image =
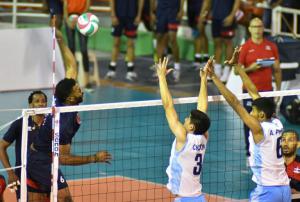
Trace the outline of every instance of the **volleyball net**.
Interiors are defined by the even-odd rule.
[[[98,163],[76,166],[59,166],[67,181],[74,201],[171,201],[175,198],[165,187],[167,180],[166,169],[168,165],[172,143],[174,139],[166,120],[164,111],[160,100],[114,103],[61,107],[56,109],[58,113],[78,112],[81,120],[81,126],[72,141],[72,154],[83,156],[91,155],[101,150],[106,150],[112,154],[113,159],[110,164]],[[208,114],[211,120],[210,135],[202,168],[201,179],[203,190],[208,201],[247,201],[250,191],[256,185],[251,181],[252,173],[246,163],[246,154],[243,124],[238,116],[226,102],[222,96],[209,96],[209,105]],[[43,109],[24,109],[23,113],[22,166],[15,169],[23,169],[21,188],[24,197],[21,201],[26,201],[26,164],[28,148],[26,144],[27,140],[28,123],[27,117],[34,115],[51,113],[51,108]],[[176,110],[182,123],[192,109],[196,108],[197,97],[181,98],[174,100]],[[281,91],[260,93],[262,96],[269,97],[300,95],[300,90]],[[283,117],[279,115],[285,128],[297,127],[287,123]],[[248,94],[238,95],[240,101],[249,98]],[[10,156],[15,156],[12,150]],[[294,129],[299,130],[299,127]]]

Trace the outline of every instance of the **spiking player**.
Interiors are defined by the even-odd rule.
[[[51,172],[52,156],[51,158],[52,150],[52,116],[48,115],[40,128],[39,133],[34,140],[30,148],[30,154],[27,166],[27,168],[28,201],[46,201],[51,189]],[[99,162],[108,163],[111,159],[111,155],[106,151],[99,151],[93,155],[85,156],[79,156],[71,153],[72,140],[80,126],[80,121],[79,114],[76,112],[60,113],[59,132],[60,132],[59,147],[59,163],[63,165],[80,165]],[[72,77],[77,75],[75,59],[61,37],[61,33],[57,32],[58,41],[62,52],[66,70],[66,78],[62,80],[56,85],[55,96],[56,106],[72,106],[77,105],[83,101],[83,94],[79,85]],[[58,169],[58,201],[73,201],[66,181],[60,169]]]
[[[234,66],[235,70],[240,76],[243,82],[243,83],[253,100],[252,109],[250,115],[232,92],[228,90],[216,75],[212,64],[208,65],[208,73],[212,80],[226,100],[250,129],[249,141],[250,143],[250,153],[249,162],[253,175],[252,179],[258,186],[250,193],[250,201],[255,202],[291,202],[291,190],[289,186],[289,180],[285,171],[285,167],[281,147],[281,142],[283,127],[279,119],[274,117],[275,109],[275,105],[272,99],[260,96],[255,86],[244,71],[241,65],[237,64],[238,57],[240,49],[236,48],[231,59],[227,64]]]
[[[157,66],[157,73],[159,81],[160,92],[168,123],[171,130],[175,137],[172,147],[169,165],[166,172],[167,172],[169,179],[167,187],[176,197],[175,201],[193,201],[204,202],[205,200],[204,194],[202,194],[202,186],[200,180],[200,175],[208,138],[208,130],[210,126],[210,120],[206,113],[208,105],[207,102],[207,72],[201,72],[201,86],[198,99],[197,109],[192,110],[189,116],[185,118],[184,124],[181,123],[175,110],[172,98],[167,85],[166,76],[168,72],[167,67],[168,59],[164,58],[163,62],[160,60]],[[207,62],[212,64],[212,58]]]

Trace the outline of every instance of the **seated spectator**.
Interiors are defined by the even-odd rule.
[[[292,193],[300,193],[300,157],[297,153],[297,148],[299,147],[298,136],[297,132],[292,130],[287,130],[283,132],[282,139],[282,149],[285,162],[286,166],[286,170],[289,178],[290,178],[290,184],[292,191]],[[300,201],[300,199],[294,199],[293,202]]]

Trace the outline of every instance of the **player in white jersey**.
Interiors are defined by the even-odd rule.
[[[160,60],[157,66],[157,73],[159,81],[160,92],[164,109],[165,109],[166,117],[170,128],[175,137],[172,147],[169,165],[167,169],[167,172],[169,179],[167,187],[176,197],[175,201],[182,201],[191,202],[195,201],[200,202],[206,202],[205,197],[202,193],[202,186],[200,180],[200,175],[208,137],[208,131],[210,124],[210,120],[206,113],[208,105],[207,102],[207,72],[200,70],[201,84],[197,105],[197,109],[191,111],[190,115],[185,118],[184,124],[181,123],[175,110],[173,101],[167,85],[166,76],[171,70],[167,70],[168,59],[164,58],[163,61]],[[208,63],[212,63],[213,59],[211,57]]]
[[[289,185],[289,180],[285,170],[284,160],[282,156],[281,145],[281,137],[283,128],[279,119],[274,118],[275,106],[273,99],[262,97],[258,94],[257,89],[243,69],[241,65],[237,64],[237,61],[239,53],[239,48],[236,48],[232,58],[232,59],[226,63],[234,67],[236,73],[240,75],[243,83],[253,100],[252,109],[250,115],[232,92],[226,88],[226,87],[215,74],[214,71],[213,65],[207,66],[209,75],[219,90],[226,100],[250,129],[250,134],[249,138],[250,146],[250,156],[249,161],[251,169],[253,173],[253,180],[258,186],[250,193],[250,202],[291,202],[291,191]]]

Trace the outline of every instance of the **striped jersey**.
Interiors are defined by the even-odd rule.
[[[176,138],[172,145],[171,154],[168,167],[166,171],[169,179],[168,181],[167,188],[174,194],[178,195],[182,197],[192,197],[201,195],[202,186],[200,181],[200,177],[202,166],[203,161],[205,153],[207,141],[206,137],[203,135],[195,135],[188,132],[186,142],[184,146],[180,151],[176,151]]]
[[[284,161],[281,148],[281,141],[283,129],[283,126],[279,119],[275,118],[269,121],[263,122],[262,121],[261,125],[263,132],[265,138],[255,145],[252,132],[250,131],[249,139],[250,145],[250,153],[249,162],[253,175],[252,179],[256,184],[264,186],[272,186],[289,185],[289,180],[287,175],[285,169]]]

